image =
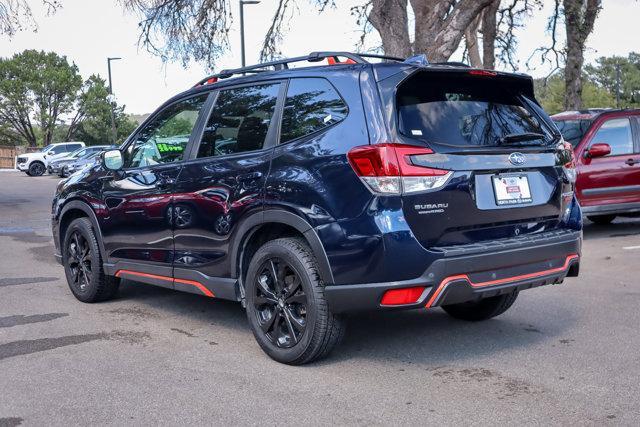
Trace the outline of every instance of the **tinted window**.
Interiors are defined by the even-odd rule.
[[[584,135],[591,124],[593,120],[559,120],[554,122],[566,141],[572,144],[573,147],[576,147],[581,140]]]
[[[68,144],[66,148],[66,151],[73,151],[82,148],[82,145],[80,144]]]
[[[186,147],[198,117],[199,112],[207,98],[209,94],[203,94],[170,105],[160,112],[150,123],[146,124],[136,136],[134,142],[127,147],[125,154],[125,167],[136,167],[147,166],[178,161],[182,159]]]
[[[74,158],[78,158],[84,156],[88,151],[88,149],[79,149],[81,150],[77,150],[70,154],[70,157]]]
[[[621,155],[633,153],[633,142],[630,121],[626,118],[608,120],[601,125],[591,141],[592,144],[597,143],[607,143],[611,148],[610,156]]]
[[[397,100],[400,130],[404,135],[429,142],[460,146],[470,145],[491,146],[499,145],[502,137],[512,134],[534,133],[546,135],[542,138],[516,143],[522,145],[541,144],[548,143],[551,139],[534,113],[521,96],[499,79],[481,78],[458,75],[453,76],[433,74],[434,75],[416,75],[398,89]]]
[[[221,91],[207,123],[198,152],[198,158],[224,155],[261,149],[264,144],[274,111],[280,84],[277,83],[231,89]]]
[[[302,78],[300,79],[292,79],[289,84],[283,115],[281,135],[281,142],[286,142],[299,137],[310,134],[340,121],[347,115],[348,108],[331,84],[324,79],[316,78]]]
[[[67,146],[65,144],[61,144],[63,145],[59,145],[54,147],[49,151],[53,151],[53,154],[58,154],[66,152],[68,152]]]

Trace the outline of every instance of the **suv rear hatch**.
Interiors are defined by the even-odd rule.
[[[431,188],[405,184],[402,192],[404,216],[413,233],[425,247],[466,244],[558,229],[571,199],[574,176],[572,152],[562,139],[550,120],[534,100],[531,78],[523,76],[468,69],[416,71],[396,87],[394,99],[398,142],[407,147],[397,150],[398,163],[410,166],[412,175],[420,175],[422,169],[445,178]]]

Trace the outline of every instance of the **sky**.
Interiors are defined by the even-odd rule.
[[[65,56],[77,65],[84,78],[95,73],[107,78],[107,57],[122,57],[120,61],[112,62],[113,89],[119,103],[125,104],[127,113],[142,114],[151,112],[168,98],[190,87],[209,72],[204,66],[192,63],[185,67],[180,63],[165,63],[138,45],[138,16],[124,12],[116,0],[61,0],[62,6],[55,14],[48,17],[39,0],[26,0],[31,6],[38,25],[37,32],[23,31],[8,40],[4,35],[0,47],[0,57],[6,57],[27,49],[54,51]],[[294,12],[281,47],[284,56],[296,56],[319,50],[344,50],[353,51],[360,35],[354,18],[349,12],[352,5],[361,4],[363,0],[337,0],[337,7],[319,15],[311,0],[298,0],[300,7]],[[626,55],[631,51],[640,51],[640,38],[637,31],[640,14],[640,2],[636,0],[603,0],[604,6],[587,44],[586,61],[591,63],[599,56]],[[518,32],[519,44],[517,54],[521,70],[537,77],[549,74],[550,66],[539,66],[537,61],[535,69],[527,69],[525,63],[534,50],[550,40],[545,31],[553,1],[544,0],[544,9],[527,20],[525,29]],[[278,0],[262,0],[261,4],[245,6],[245,38],[248,64],[258,62],[260,49]],[[216,65],[216,69],[238,67],[240,63],[240,44],[237,0],[232,0],[234,23],[230,37],[231,49]],[[374,34],[369,41],[369,47],[379,43]]]

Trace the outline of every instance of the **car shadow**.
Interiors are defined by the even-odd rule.
[[[451,364],[457,360],[472,359],[544,342],[556,342],[556,337],[561,336],[574,323],[573,316],[569,313],[551,325],[547,324],[543,330],[527,322],[526,317],[504,315],[484,322],[469,322],[453,319],[440,309],[360,313],[346,316],[347,326],[345,339],[331,356],[319,364],[330,364],[346,362],[363,358],[382,361],[395,360],[434,366]],[[236,302],[212,299],[135,282],[126,281],[122,284],[118,299],[105,304],[122,307],[121,301],[127,300],[156,312],[160,311],[171,318],[181,317],[201,327],[209,325],[217,329],[224,328],[239,334],[238,340],[253,340],[244,309]]]
[[[123,301],[131,302],[139,305],[144,304],[147,308],[163,312],[170,317],[181,317],[202,325],[213,325],[239,331],[250,332],[246,319],[246,315],[240,304],[236,302],[213,298],[209,298],[199,295],[172,290],[143,283],[126,280],[121,284],[117,298],[109,302],[103,303],[108,312],[109,306],[120,307]]]
[[[583,231],[585,239],[597,239],[633,236],[640,236],[640,218],[616,218],[612,223],[604,225],[599,225],[585,219],[584,224]]]

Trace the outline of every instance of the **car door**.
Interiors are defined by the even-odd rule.
[[[156,284],[172,288],[173,241],[172,218],[171,206],[175,183],[179,175],[187,148],[192,141],[193,131],[200,118],[201,111],[208,98],[208,92],[170,103],[151,117],[129,140],[123,150],[124,168],[103,180],[102,195],[104,209],[103,240],[109,263],[113,263],[116,276],[134,279],[154,279]]]
[[[221,89],[218,93],[198,144],[194,147],[191,160],[186,162],[177,182],[173,205],[175,253],[174,272],[176,280],[176,289],[214,295],[228,299],[236,299],[235,279],[231,279],[231,261],[230,246],[237,231],[241,220],[263,209],[264,188],[275,138],[276,106],[283,84],[278,81]],[[200,287],[192,286],[193,282],[199,283]]]
[[[638,153],[637,134],[633,118],[624,116],[606,118],[596,125],[596,129],[588,138],[579,158],[578,165],[578,177],[576,188],[581,205],[585,207],[632,203],[640,202],[640,153]],[[591,145],[600,143],[608,144],[611,148],[611,153],[605,156],[592,158],[587,154]]]

